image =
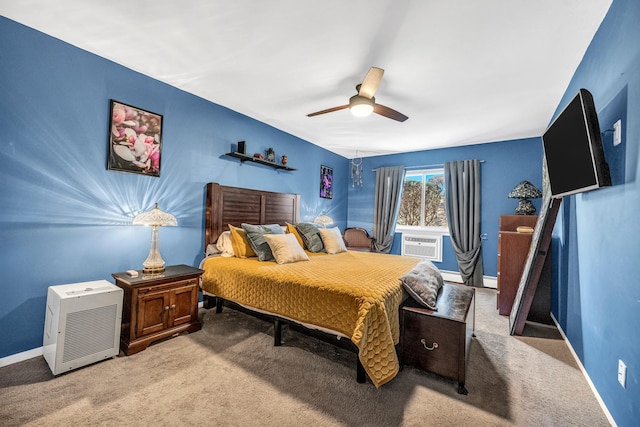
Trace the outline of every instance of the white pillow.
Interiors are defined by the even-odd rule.
[[[335,254],[347,251],[347,249],[340,231],[338,227],[328,229],[324,228],[320,228],[319,230],[322,241],[327,254]]]
[[[234,255],[233,247],[232,245],[230,231],[224,231],[218,238],[216,244],[217,248],[223,256],[228,257],[233,257]]]
[[[302,248],[293,234],[264,234],[263,236],[269,246],[276,261],[279,264],[293,263],[299,261],[308,261],[309,257]]]

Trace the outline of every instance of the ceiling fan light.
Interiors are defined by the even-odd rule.
[[[370,99],[359,95],[356,95],[350,98],[349,107],[352,114],[357,117],[364,117],[370,115],[373,111],[375,102],[373,98]]]

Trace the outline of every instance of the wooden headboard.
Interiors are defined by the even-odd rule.
[[[209,244],[215,243],[221,233],[229,229],[228,224],[240,227],[241,223],[258,224],[278,224],[295,223],[299,222],[300,201],[300,194],[280,193],[226,186],[215,183],[207,183],[205,247]]]

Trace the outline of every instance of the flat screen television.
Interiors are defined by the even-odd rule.
[[[552,196],[556,198],[577,193],[584,192],[611,185],[611,179],[608,165],[605,160],[601,134],[592,94],[587,89],[580,89],[578,93],[557,117],[544,133],[542,138],[549,182]]]

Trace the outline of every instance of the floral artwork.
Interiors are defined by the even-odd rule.
[[[322,165],[321,170],[320,197],[325,198],[332,199],[333,193],[333,172],[332,168]]]
[[[111,107],[108,170],[141,174],[156,177],[160,176],[162,122],[162,116],[112,100]]]

